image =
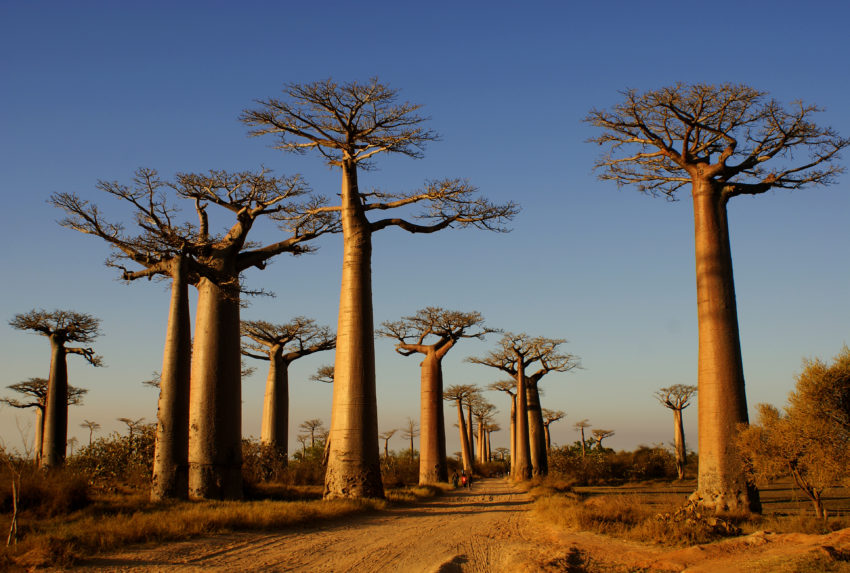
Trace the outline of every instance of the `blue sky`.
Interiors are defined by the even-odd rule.
[[[98,179],[129,182],[137,167],[153,167],[167,178],[178,172],[271,168],[277,173],[301,173],[318,193],[335,194],[340,177],[315,158],[285,155],[270,148],[270,140],[250,137],[236,118],[257,99],[277,96],[285,83],[322,79],[363,80],[375,76],[401,91],[401,98],[422,104],[441,140],[429,145],[424,159],[387,158],[361,177],[361,185],[411,191],[428,178],[466,177],[494,201],[516,200],[524,208],[507,235],[464,230],[419,237],[388,229],[374,237],[375,323],[399,318],[427,305],[482,312],[491,326],[569,340],[566,350],[581,356],[584,370],[544,378],[544,407],[566,410],[567,418],[553,426],[553,441],[564,444],[577,439],[571,424],[587,417],[593,426],[617,431],[607,444],[618,449],[671,441],[672,416],[652,399],[655,389],[677,383],[696,384],[696,319],[691,210],[687,193],[675,204],[597,180],[591,168],[601,149],[585,142],[595,131],[581,121],[591,108],[615,105],[623,88],[652,89],[678,82],[747,83],[786,103],[799,98],[825,108],[818,121],[850,135],[847,23],[850,9],[839,2],[719,2],[696,4],[677,2],[470,2],[466,3],[336,2],[0,2],[0,181],[4,276],[0,312],[4,322],[33,308],[67,308],[100,316],[104,334],[95,345],[108,367],[95,370],[71,356],[70,382],[89,389],[84,405],[70,410],[70,432],[84,442],[83,418],[100,422],[105,432],[124,428],[116,417],[156,419],[156,392],[139,384],[160,367],[169,293],[164,283],[122,284],[102,263],[108,251],[100,241],[59,227],[60,213],[45,202],[52,192],[71,191],[100,204],[113,219],[130,222],[129,212],[94,189]],[[850,338],[850,224],[850,176],[829,187],[736,198],[729,207],[748,400],[783,404],[803,356],[833,357]],[[242,317],[282,322],[302,313],[335,328],[341,253],[338,238],[329,237],[314,256],[279,258],[266,270],[248,272],[246,284],[274,291],[277,298],[252,300]],[[396,355],[388,339],[377,342],[380,429],[400,427],[407,416],[418,418],[419,359]],[[46,339],[0,327],[4,385],[49,373]],[[333,357],[327,352],[297,361],[291,368],[292,426],[307,418],[330,419],[330,387],[307,381],[310,374]],[[491,349],[497,338],[460,343],[445,361],[445,382],[489,384],[500,374],[462,361]],[[265,364],[243,383],[244,434],[258,436]],[[19,449],[19,428],[31,433],[31,414],[0,408],[0,440]],[[689,443],[696,448],[695,406],[685,413]],[[507,401],[491,393],[506,427]],[[253,238],[272,241],[274,229],[260,227]],[[493,438],[495,446],[508,442],[504,431]],[[450,431],[449,452],[459,447]]]

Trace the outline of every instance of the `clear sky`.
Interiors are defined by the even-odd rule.
[[[523,208],[509,235],[452,230],[425,237],[387,229],[374,237],[374,320],[394,320],[429,305],[482,312],[491,327],[570,340],[565,350],[581,356],[584,369],[543,379],[544,407],[565,410],[568,418],[551,426],[556,444],[575,441],[574,422],[587,417],[593,426],[617,431],[605,444],[618,449],[672,441],[672,415],[654,400],[653,391],[666,385],[696,383],[697,340],[691,207],[687,193],[673,203],[597,180],[591,168],[601,149],[585,141],[596,132],[582,120],[591,108],[615,105],[623,88],[654,89],[678,82],[747,83],[786,103],[799,98],[825,108],[818,121],[850,136],[848,4],[837,1],[710,2],[628,1],[582,2],[141,2],[0,0],[0,177],[3,281],[0,314],[4,322],[35,307],[72,309],[101,317],[103,336],[94,344],[108,367],[96,369],[70,356],[70,384],[90,389],[83,406],[70,409],[70,435],[86,441],[83,418],[101,423],[101,433],[125,428],[118,417],[155,419],[157,392],[139,383],[160,368],[168,301],[166,282],[121,283],[103,261],[109,251],[101,241],[58,226],[62,214],[45,202],[51,192],[74,192],[101,205],[111,218],[131,222],[129,211],[95,189],[98,179],[129,183],[137,167],[152,167],[168,178],[177,172],[271,168],[277,173],[302,173],[316,191],[333,196],[340,177],[315,158],[285,155],[270,148],[271,140],[250,137],[237,117],[257,99],[278,96],[284,83],[379,78],[424,109],[442,140],[429,145],[424,159],[387,158],[361,177],[361,185],[389,190],[414,190],[427,178],[465,177],[493,201],[516,200]],[[850,338],[850,175],[830,187],[737,198],[730,203],[730,220],[748,400],[783,404],[804,356],[833,357]],[[247,273],[247,285],[274,291],[277,297],[252,300],[242,317],[281,322],[302,314],[335,328],[341,261],[340,237],[328,237],[314,256],[277,258],[267,270]],[[388,339],[377,341],[380,430],[401,427],[408,415],[418,419],[419,359],[397,355]],[[48,343],[44,338],[0,326],[3,386],[48,373]],[[332,362],[331,352],[299,360],[291,367],[292,425],[314,416],[329,422],[331,387],[307,380],[319,365]],[[463,362],[492,348],[498,337],[460,343],[445,360],[445,382],[488,384],[502,377],[495,371]],[[243,382],[244,435],[259,436],[265,362]],[[33,416],[4,406],[0,411],[0,440],[20,449],[20,429],[31,437]],[[685,412],[689,446],[696,447],[696,406]],[[506,428],[508,404],[503,394],[490,393]],[[273,240],[272,228],[258,228],[254,239]],[[493,436],[494,446],[507,444],[507,431]],[[403,449],[403,440],[394,437],[389,447]],[[459,449],[452,430],[448,452]]]

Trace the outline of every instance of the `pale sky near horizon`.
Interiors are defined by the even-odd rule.
[[[601,149],[585,141],[597,132],[582,121],[590,109],[611,107],[624,89],[652,90],[678,82],[747,83],[788,104],[798,98],[825,108],[816,121],[850,137],[847,25],[850,7],[839,1],[789,2],[488,2],[370,3],[32,1],[0,0],[0,182],[4,277],[0,313],[4,325],[16,314],[43,307],[72,309],[101,317],[103,335],[94,345],[108,367],[95,369],[70,356],[70,384],[90,389],[83,406],[71,408],[69,435],[87,441],[84,418],[101,423],[105,432],[125,429],[118,417],[156,419],[156,391],[139,384],[160,368],[169,292],[165,283],[122,284],[103,262],[108,252],[102,241],[58,226],[62,214],[45,202],[52,192],[71,191],[102,206],[111,219],[132,223],[130,212],[95,189],[98,179],[129,183],[137,167],[154,167],[167,179],[177,172],[271,168],[277,173],[301,173],[317,192],[334,196],[340,177],[315,157],[286,155],[271,148],[271,139],[250,138],[237,117],[258,99],[278,96],[284,83],[378,78],[419,104],[442,139],[429,145],[422,160],[382,158],[374,171],[361,174],[361,186],[410,191],[429,178],[465,177],[493,201],[515,200],[523,207],[508,235],[456,229],[425,237],[388,229],[375,236],[373,266],[375,321],[395,320],[426,306],[481,311],[491,327],[570,340],[564,349],[581,357],[583,370],[543,378],[544,407],[567,411],[567,419],[552,425],[553,441],[562,445],[578,439],[571,425],[586,417],[594,427],[615,430],[606,446],[626,448],[672,441],[672,416],[651,394],[664,385],[696,383],[697,342],[691,207],[687,191],[674,203],[597,180],[591,168]],[[748,400],[783,405],[804,357],[832,358],[850,338],[850,174],[831,186],[733,199],[729,212]],[[315,255],[277,258],[267,270],[247,272],[247,285],[276,292],[276,298],[252,299],[242,318],[283,322],[302,314],[335,328],[341,253],[338,237],[326,237]],[[377,340],[380,430],[400,427],[408,416],[418,419],[419,358],[396,355],[389,340]],[[0,327],[4,386],[48,374],[48,343],[43,337]],[[299,421],[317,417],[329,422],[331,387],[307,380],[320,364],[332,363],[332,352],[298,360],[291,368],[292,446]],[[463,362],[494,347],[497,335],[482,341],[462,341],[445,360],[444,382],[488,384],[503,378],[495,371]],[[243,382],[243,435],[258,437],[265,363],[257,363],[258,372]],[[0,441],[20,449],[19,428],[30,435],[33,415],[3,406],[0,410]],[[697,448],[695,405],[684,413],[689,447]],[[450,453],[458,449],[453,410],[446,407]],[[506,428],[508,405],[502,394],[488,393]],[[258,228],[253,240],[273,240],[270,228]],[[507,445],[507,431],[493,435],[494,446]],[[390,448],[404,449],[404,440],[393,437]]]

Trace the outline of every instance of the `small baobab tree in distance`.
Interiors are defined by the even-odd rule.
[[[62,310],[46,311],[42,309],[16,315],[10,322],[11,327],[20,330],[29,330],[48,338],[51,349],[51,358],[44,416],[44,427],[40,463],[41,467],[57,467],[64,464],[67,438],[68,410],[68,381],[66,356],[69,354],[80,355],[92,366],[102,366],[102,358],[94,353],[91,347],[69,347],[69,343],[91,343],[100,333],[100,320],[88,314]]]
[[[396,351],[404,357],[422,353],[420,397],[420,421],[421,429],[419,485],[448,482],[448,472],[446,462],[446,444],[443,396],[442,360],[459,339],[468,338],[483,339],[484,335],[496,331],[483,325],[484,318],[477,312],[462,312],[427,306],[412,316],[403,317],[400,321],[384,322],[377,334],[397,340]]]
[[[550,424],[563,419],[566,415],[566,413],[560,410],[557,411],[544,408],[543,407],[542,412],[544,420],[544,426],[546,441],[546,446],[547,450],[551,450]]]
[[[384,497],[379,462],[371,271],[372,235],[379,230],[396,227],[412,233],[432,233],[451,227],[474,227],[495,231],[505,230],[502,225],[518,212],[515,204],[496,205],[477,195],[477,190],[466,181],[458,179],[429,180],[421,190],[399,193],[360,190],[358,179],[359,168],[369,166],[377,154],[395,154],[415,158],[421,157],[425,144],[436,139],[436,134],[423,126],[427,118],[418,115],[419,105],[397,102],[398,92],[374,78],[366,82],[337,83],[330,79],[304,84],[290,84],[284,88],[284,98],[262,100],[258,109],[244,111],[241,119],[253,128],[252,135],[270,134],[278,137],[278,148],[290,152],[316,151],[333,167],[341,169],[342,180],[339,205],[322,207],[316,211],[340,213],[343,232],[343,256],[329,458],[325,480],[325,497]],[[396,215],[372,221],[366,216],[370,212],[397,211],[410,206],[423,207],[412,219]]]
[[[582,457],[586,457],[586,446],[585,429],[591,426],[588,419],[582,419],[574,424],[574,429],[580,432],[581,436],[581,453]]]
[[[683,420],[683,410],[690,405],[691,398],[697,391],[697,386],[677,384],[669,387],[662,388],[655,392],[655,396],[662,405],[673,411],[674,419],[674,446],[676,454],[677,479],[684,479],[684,474],[687,458],[687,454]]]
[[[101,428],[101,425],[97,422],[86,419],[80,425],[80,427],[86,428],[90,431],[89,442],[89,447],[93,446],[92,445],[93,439],[93,433]]]
[[[318,352],[334,349],[335,339],[329,328],[316,325],[314,320],[303,317],[297,317],[285,324],[275,324],[265,321],[241,321],[241,333],[244,340],[242,348],[243,355],[254,358],[269,361],[269,369],[265,391],[261,430],[261,440],[263,444],[273,447],[286,458],[288,453],[289,397],[288,367],[292,362],[302,357]],[[311,446],[314,445],[314,435],[311,431]]]
[[[414,442],[414,438],[420,435],[418,424],[414,419],[408,417],[406,424],[402,429],[402,434],[404,438],[409,440],[409,458],[411,463],[413,463],[415,457]]]
[[[597,448],[600,452],[603,449],[602,442],[605,439],[614,435],[615,435],[615,431],[611,430],[601,429],[593,429],[592,432],[593,439],[596,440]]]
[[[488,389],[504,392],[509,396],[511,401],[510,416],[510,436],[509,449],[511,464],[513,463],[516,439],[516,379],[510,379],[493,383],[489,385]]]
[[[298,427],[309,434],[310,440],[310,448],[315,447],[317,436],[321,437],[324,432],[323,421],[320,419],[310,419],[303,422]]]
[[[498,369],[515,377],[517,390],[516,449],[513,455],[517,460],[512,465],[515,479],[520,480],[529,479],[532,475],[541,476],[548,474],[548,463],[542,412],[538,384],[545,375],[551,372],[566,372],[581,367],[577,356],[566,353],[561,353],[559,347],[567,340],[542,337],[532,337],[524,333],[506,333],[500,341],[497,349],[482,357],[470,357],[467,361]],[[529,368],[534,364],[538,364],[536,372],[529,373]]]
[[[44,417],[47,399],[48,387],[48,379],[34,377],[7,387],[12,390],[30,398],[26,400],[10,398],[0,398],[0,403],[4,403],[12,407],[21,409],[36,408],[36,422],[34,430],[33,459],[37,465],[41,457],[44,428]],[[69,385],[67,402],[69,406],[81,404],[83,395],[87,393],[87,389],[79,388]]]
[[[389,458],[388,447],[388,442],[391,437],[399,430],[396,429],[392,429],[383,432],[378,435],[380,439],[384,440],[384,456],[385,460]]]
[[[850,139],[840,137],[833,128],[817,126],[812,120],[820,108],[797,101],[787,109],[761,91],[745,85],[680,84],[642,93],[632,90],[624,92],[624,101],[607,110],[592,110],[585,120],[605,132],[590,140],[609,149],[596,165],[602,179],[615,181],[619,185],[635,185],[643,192],[675,199],[680,188],[690,186],[693,205],[699,341],[698,371],[699,403],[699,485],[692,498],[704,507],[718,511],[761,511],[758,490],[747,479],[743,466],[733,446],[738,426],[748,420],[726,205],[732,198],[744,195],[758,195],[777,188],[793,189],[832,183],[843,169],[836,163],[840,150],[850,145]]]
[[[472,470],[472,453],[463,408],[464,403],[470,396],[478,391],[474,385],[451,385],[444,392],[444,400],[450,401],[454,401],[458,410],[458,426],[460,435],[461,449],[461,460],[463,469],[467,474],[471,474]]]

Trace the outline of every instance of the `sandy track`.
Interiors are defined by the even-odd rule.
[[[463,490],[410,507],[396,508],[377,514],[303,530],[275,533],[243,533],[218,536],[152,547],[140,547],[89,560],[74,570],[128,572],[151,571],[300,571],[323,572],[402,571],[406,572],[497,571],[513,569],[509,564],[532,545],[525,535],[528,524],[527,511],[531,502],[527,495],[516,490],[505,480],[483,480],[475,483],[471,491]]]

